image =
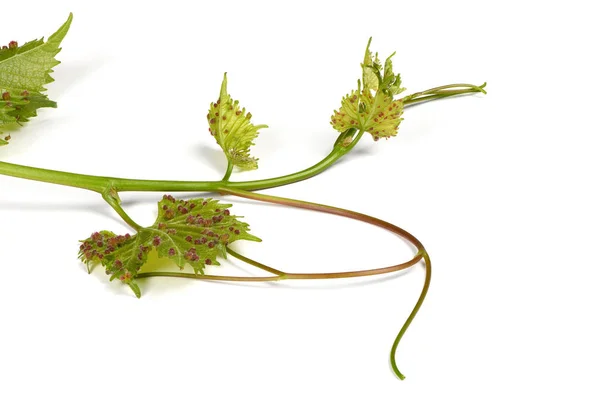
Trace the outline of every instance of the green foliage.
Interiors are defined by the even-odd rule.
[[[340,132],[344,132],[351,128],[355,128],[370,133],[375,140],[382,138],[388,138],[396,135],[399,125],[402,120],[403,106],[402,99],[394,100],[394,96],[399,94],[405,90],[401,85],[401,79],[399,74],[394,74],[391,59],[395,53],[389,56],[382,67],[377,53],[373,56],[369,48],[372,39],[369,39],[362,67],[362,79],[358,83],[358,88],[343,98],[341,108],[335,111],[331,119],[332,126]]]
[[[20,46],[14,41],[0,49],[0,126],[22,123],[37,115],[37,109],[44,107],[56,107],[56,103],[48,99],[46,95],[41,93],[47,89],[43,86],[55,80],[50,76],[54,67],[60,63],[55,57],[61,51],[60,44],[68,32],[72,19],[72,13],[67,20],[45,43],[43,39],[34,40]],[[0,139],[0,145],[5,145],[10,136]]]
[[[258,167],[257,163],[258,159],[250,156],[249,148],[254,144],[253,141],[258,135],[258,130],[267,127],[267,125],[254,125],[250,122],[252,115],[244,108],[240,109],[239,101],[233,100],[227,92],[227,77],[225,73],[222,84],[219,98],[216,103],[211,103],[207,117],[209,124],[209,130],[223,150],[229,162],[243,170],[252,170]]]
[[[140,229],[135,235],[118,235],[108,231],[94,232],[89,239],[82,241],[78,258],[87,263],[101,263],[106,269],[106,273],[111,275],[111,280],[118,279],[129,285],[138,298],[141,294],[135,279],[137,274],[146,262],[150,251],[155,248],[159,257],[167,257],[182,269],[188,263],[196,273],[203,274],[206,265],[220,265],[217,256],[226,257],[226,246],[237,240],[261,241],[260,239],[250,234],[248,224],[239,221],[238,217],[231,215],[229,210],[230,204],[224,204],[212,199],[177,200],[170,196],[165,196],[158,204],[158,217],[152,226]]]

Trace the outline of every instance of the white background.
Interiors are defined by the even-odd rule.
[[[355,87],[367,38],[373,36],[372,48],[384,56],[396,50],[395,64],[409,93],[448,83],[488,83],[489,94],[435,102],[407,109],[397,138],[375,143],[366,136],[353,153],[318,178],[266,192],[348,208],[388,220],[414,233],[425,245],[433,260],[433,282],[426,302],[398,349],[399,366],[408,379],[399,382],[389,368],[388,352],[395,335],[417,299],[424,277],[422,265],[398,276],[361,281],[292,283],[272,285],[229,284],[159,278],[143,281],[140,301],[120,282],[110,283],[99,267],[90,277],[77,259],[78,241],[96,230],[130,231],[96,193],[0,176],[0,399],[242,398],[283,399],[417,399],[598,398],[599,351],[598,172],[598,24],[590,2],[426,2],[196,2],[169,1],[161,3],[48,1],[3,3],[0,42],[25,41],[53,33],[72,10],[74,19],[48,92],[60,108],[44,110],[0,151],[1,161],[82,173],[147,179],[216,180],[226,165],[207,129],[205,115],[209,102],[216,100],[223,71],[228,71],[230,93],[253,113],[255,123],[268,123],[253,151],[260,159],[259,171],[233,175],[236,180],[270,177],[303,169],[327,155],[336,136],[328,121],[343,95]],[[391,234],[353,221],[227,198],[264,242],[235,245],[248,255],[285,270],[310,272],[381,267],[411,258],[411,249]],[[159,193],[123,193],[124,206],[142,225],[153,223]],[[242,274],[236,261],[215,272]]]

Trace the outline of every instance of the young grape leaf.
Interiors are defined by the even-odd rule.
[[[339,111],[336,110],[331,118],[331,123],[336,130],[343,132],[351,128],[357,128],[370,133],[375,141],[381,138],[388,138],[397,135],[399,125],[402,120],[401,116],[403,112],[403,104],[401,100],[393,100],[393,96],[386,94],[382,91],[377,91],[374,96],[369,89],[361,91],[355,90],[343,98],[342,102],[342,106]]]
[[[377,74],[381,67],[378,57],[377,52],[374,58],[369,49],[371,42],[372,38],[369,39],[365,53],[364,61],[361,65],[363,72],[363,80],[362,80],[364,88],[367,89],[377,90],[379,86],[379,80]]]
[[[399,94],[405,90],[401,85],[400,75],[393,72],[391,59],[395,53],[389,56],[384,63],[383,69],[376,53],[374,57],[369,49],[371,41],[369,38],[364,61],[361,65],[363,72],[363,80],[359,80],[358,89],[353,91],[342,99],[342,105],[340,109],[335,111],[331,118],[331,125],[340,132],[344,132],[351,128],[355,128],[370,133],[375,141],[381,138],[388,138],[396,135],[402,118],[403,108],[403,103],[400,99],[394,100],[394,96]]]
[[[79,258],[89,265],[98,262],[106,268],[106,273],[111,276],[111,280],[118,279],[129,285],[138,298],[141,294],[135,279],[137,274],[146,262],[150,251],[155,248],[159,257],[167,257],[182,269],[188,263],[196,273],[203,274],[206,265],[220,265],[216,257],[220,256],[226,258],[226,245],[238,240],[261,241],[257,237],[250,234],[248,224],[239,221],[237,217],[230,214],[229,208],[232,204],[224,204],[212,199],[177,200],[167,194],[158,204],[158,217],[152,226],[140,229],[135,235],[117,235],[109,231],[94,232],[89,239],[83,240],[80,247]]]
[[[227,92],[227,77],[225,73],[222,84],[219,98],[216,103],[211,103],[207,117],[209,124],[209,131],[223,150],[228,160],[236,166],[243,170],[252,170],[258,167],[257,163],[258,159],[250,156],[249,147],[254,145],[253,141],[258,135],[258,130],[269,126],[265,125],[253,125],[250,121],[252,115],[244,108],[240,109],[238,100],[233,101],[231,97]]]
[[[401,81],[400,74],[394,74],[391,60],[395,53],[395,52],[386,59],[385,64],[382,84],[384,92],[388,93],[393,96],[399,94],[407,89],[401,87]]]
[[[22,46],[18,46],[17,42],[11,41],[7,46],[3,46],[0,50],[0,126],[25,122],[37,115],[37,109],[44,107],[56,107],[56,103],[48,99],[46,95],[41,93],[47,89],[43,86],[55,80],[49,75],[60,62],[54,58],[61,51],[60,44],[68,32],[72,19],[72,13],[67,20],[45,43],[43,39],[30,41]],[[8,143],[9,136],[0,139],[0,146]]]

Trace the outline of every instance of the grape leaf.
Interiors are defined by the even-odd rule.
[[[369,38],[364,60],[361,66],[363,70],[363,80],[359,80],[358,89],[353,91],[342,99],[342,104],[339,110],[335,110],[331,118],[331,125],[340,132],[344,132],[351,128],[355,128],[370,133],[375,141],[381,138],[388,138],[396,135],[402,118],[403,108],[402,99],[394,100],[394,96],[399,94],[405,90],[401,85],[401,79],[399,74],[394,74],[391,59],[395,53],[389,56],[384,63],[383,69],[376,53],[374,57],[369,49],[371,41]]]
[[[30,94],[28,91],[16,92],[6,91],[2,93],[2,100],[0,100],[0,125],[7,125],[13,123],[21,123],[29,121],[30,118],[37,116],[37,109],[44,107],[49,107],[56,108],[56,102],[49,100],[47,96],[36,92]],[[0,139],[0,146],[8,144],[8,140]],[[5,136],[5,139],[10,139],[10,136]]]
[[[222,84],[219,98],[216,103],[211,103],[207,117],[209,124],[209,131],[214,137],[223,150],[228,160],[238,167],[243,170],[252,170],[258,167],[257,163],[258,159],[250,156],[249,147],[254,145],[253,141],[258,135],[258,130],[269,126],[265,125],[253,125],[250,121],[252,114],[246,112],[245,108],[240,109],[238,100],[233,101],[231,97],[227,92],[227,77],[225,73]]]
[[[69,30],[72,19],[71,13],[66,22],[45,42],[41,39],[31,41],[21,46],[13,41],[0,49],[0,126],[26,122],[37,115],[37,109],[44,107],[56,107],[56,103],[48,99],[46,95],[41,93],[47,89],[43,86],[55,80],[49,75],[53,72],[53,68],[60,63],[55,57],[61,50],[60,45]],[[8,143],[9,136],[0,139],[0,146]]]
[[[142,295],[135,279],[137,274],[146,262],[150,251],[156,249],[159,257],[167,257],[182,269],[188,263],[196,273],[203,274],[206,265],[220,265],[217,256],[226,257],[226,246],[237,240],[261,241],[257,237],[250,234],[248,224],[239,221],[237,217],[230,214],[229,208],[232,204],[224,204],[212,199],[177,200],[167,194],[158,204],[158,217],[152,226],[140,229],[135,235],[118,235],[109,231],[94,232],[88,239],[83,240],[80,247],[79,258],[88,264],[99,263],[105,267],[107,275],[111,275],[111,280],[118,279],[129,285],[138,298]]]
[[[393,96],[386,94],[382,91],[378,91],[374,96],[369,90],[360,91],[356,90],[343,98],[342,102],[342,106],[339,111],[335,111],[331,119],[331,123],[336,130],[343,132],[351,128],[357,128],[370,133],[375,141],[381,138],[388,138],[397,135],[399,125],[402,120],[401,116],[403,112],[403,104],[401,100],[393,100]]]
[[[52,68],[61,63],[54,58],[60,50],[60,44],[66,35],[72,22],[72,14],[70,14],[67,20],[55,33],[50,36],[46,42],[41,39],[31,41],[20,47],[16,46],[13,41],[8,47],[0,51],[0,88],[9,89],[26,90],[36,92],[42,92],[46,90],[42,85],[52,82],[53,78],[50,75]]]

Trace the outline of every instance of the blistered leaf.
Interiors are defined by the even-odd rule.
[[[254,139],[258,136],[259,130],[268,126],[266,125],[254,125],[250,122],[252,115],[244,108],[240,108],[238,100],[234,101],[227,92],[227,77],[225,73],[223,80],[219,99],[215,103],[211,103],[207,117],[209,124],[209,130],[223,150],[228,159],[236,166],[243,170],[249,170],[256,169],[258,160],[250,155],[250,146],[254,145]]]
[[[397,134],[399,125],[402,120],[401,116],[403,112],[403,104],[401,100],[393,100],[393,96],[380,91],[373,95],[370,90],[364,90],[360,92],[356,90],[343,98],[341,108],[337,111],[335,111],[331,119],[331,123],[336,130],[343,132],[351,128],[356,128],[362,130],[371,134],[374,140],[391,137]]]
[[[44,107],[56,107],[56,103],[48,99],[46,95],[41,93],[46,90],[44,85],[54,80],[51,76],[54,67],[60,63],[55,57],[61,49],[60,45],[68,31],[72,20],[72,13],[67,20],[45,43],[43,39],[31,41],[19,47],[16,42],[11,42],[0,49],[0,126],[25,122],[37,115],[37,109]],[[0,145],[7,144],[8,136],[4,136],[0,141]]]
[[[107,274],[111,275],[111,280],[118,279],[129,285],[139,298],[140,293],[135,278],[146,262],[151,250],[156,250],[159,257],[166,257],[174,261],[176,265],[182,269],[186,264],[191,266],[196,273],[203,274],[206,265],[220,265],[216,257],[226,257],[226,246],[235,241],[242,240],[260,241],[260,239],[250,234],[248,224],[239,221],[238,217],[231,215],[229,210],[230,204],[224,204],[212,199],[177,200],[170,196],[165,196],[158,204],[158,217],[152,226],[140,229],[136,235],[118,235],[108,231],[96,232],[81,243],[79,255],[80,259],[88,264],[98,262],[104,266]]]
[[[56,107],[56,103],[48,99],[46,95],[34,92],[33,94],[26,91],[18,92],[14,91],[3,91],[0,100],[0,126],[15,123],[23,123],[29,121],[30,118],[37,116],[37,109],[44,107]],[[0,145],[8,144],[8,141],[0,137]],[[3,137],[8,139],[8,136]]]
[[[358,129],[370,133],[376,141],[381,138],[388,138],[396,135],[399,125],[402,120],[403,104],[400,99],[394,100],[394,96],[405,90],[401,85],[400,74],[394,75],[391,58],[395,53],[389,56],[384,63],[383,70],[377,56],[373,57],[369,49],[371,41],[369,38],[364,60],[361,65],[363,70],[363,79],[359,83],[358,88],[342,99],[342,105],[340,109],[335,111],[331,118],[331,125],[340,132],[344,132],[351,128]]]

